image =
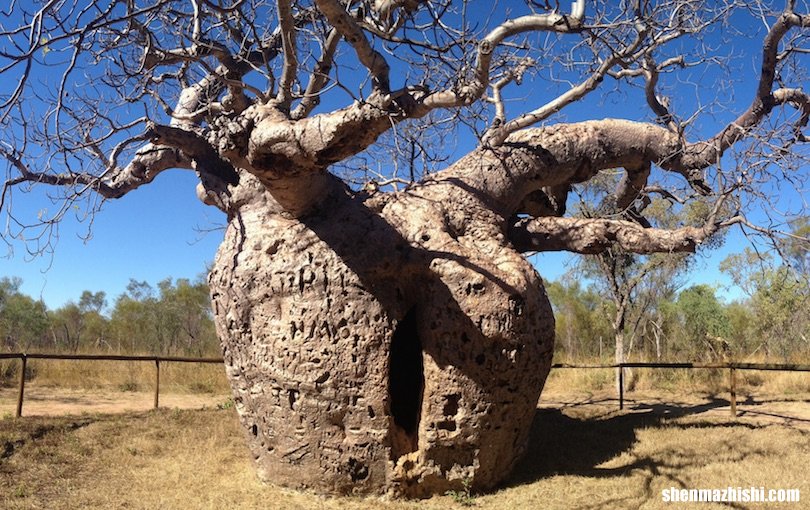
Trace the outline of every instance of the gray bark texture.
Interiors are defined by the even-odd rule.
[[[303,217],[289,218],[261,185],[244,181],[240,188],[249,188],[238,212],[233,215],[210,277],[215,314],[237,407],[262,478],[277,484],[329,493],[384,493],[419,497],[461,488],[466,479],[478,490],[489,489],[504,478],[524,451],[540,391],[550,368],[555,322],[541,282],[533,267],[505,239],[506,224],[471,191],[453,182],[429,182],[395,194],[353,195],[335,178],[320,206]]]

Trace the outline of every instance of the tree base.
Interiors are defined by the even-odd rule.
[[[488,490],[504,478],[524,451],[538,398],[550,366],[555,322],[542,285],[533,268],[497,234],[498,222],[470,196],[453,187],[452,204],[468,210],[450,211],[423,194],[384,195],[364,201],[336,192],[322,211],[301,219],[286,218],[261,200],[233,217],[210,277],[215,315],[237,408],[262,479],[278,485],[333,494],[391,493],[411,497],[424,497],[470,486],[474,490]]]

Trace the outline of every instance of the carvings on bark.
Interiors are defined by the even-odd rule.
[[[475,489],[491,488],[507,474],[524,449],[538,397],[551,362],[554,321],[537,273],[500,233],[499,220],[474,195],[451,184],[417,187],[398,194],[355,197],[336,181],[324,208],[299,219],[286,218],[273,210],[271,197],[259,196],[233,216],[210,278],[215,312],[238,409],[262,477],[275,483],[327,492],[393,493],[419,497],[462,487],[463,480],[471,480]]]

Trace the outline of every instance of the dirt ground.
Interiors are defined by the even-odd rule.
[[[98,508],[187,510],[224,508],[289,510],[445,510],[471,507],[481,510],[601,508],[668,509],[673,505],[662,501],[662,491],[672,488],[722,488],[732,486],[800,489],[803,502],[778,507],[805,508],[810,484],[803,467],[810,463],[810,394],[770,395],[740,394],[737,419],[730,416],[727,395],[638,391],[628,394],[623,411],[612,392],[546,391],[539,405],[526,456],[497,490],[487,494],[449,494],[420,501],[403,501],[384,498],[324,497],[261,484],[258,479],[235,413],[226,395],[161,393],[161,410],[152,412],[152,392],[70,391],[32,386],[27,394],[23,419],[11,418],[16,400],[15,389],[0,390],[0,490],[0,508],[12,510]],[[771,508],[765,504],[705,504],[699,508]],[[692,508],[696,505],[678,504],[679,508]]]
[[[153,408],[154,392],[72,389],[30,386],[25,389],[23,409],[23,416],[48,416],[71,415],[90,413],[98,413],[102,414],[149,410]],[[179,409],[193,409],[212,408],[227,401],[231,396],[223,394],[173,393],[168,391],[159,395],[159,404],[160,408]],[[15,413],[18,393],[16,388],[0,388],[0,417]]]
[[[149,410],[153,408],[154,393],[137,391],[86,390],[31,386],[26,388],[23,411],[23,416],[53,416],[98,413],[102,414]],[[687,395],[658,390],[646,390],[628,393],[625,397],[625,411],[634,414],[649,414],[662,417],[677,417],[686,415],[702,418],[729,418],[730,406],[727,394],[713,395],[702,393]],[[810,429],[810,394],[779,395],[765,394],[739,394],[737,402],[737,419],[742,422],[758,425],[779,424]],[[608,391],[587,392],[546,390],[540,398],[539,409],[566,409],[571,410],[587,407],[589,415],[618,412],[619,402],[615,395]],[[213,408],[226,403],[231,396],[224,394],[174,393],[168,391],[160,393],[160,408],[177,409],[196,409]],[[0,388],[0,417],[12,414],[16,411],[17,388]]]

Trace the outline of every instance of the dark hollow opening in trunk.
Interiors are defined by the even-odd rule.
[[[389,368],[389,387],[391,412],[395,425],[401,428],[411,439],[415,440],[421,412],[421,408],[424,385],[424,372],[421,343],[418,333],[416,314],[412,308],[399,323],[391,341]]]

